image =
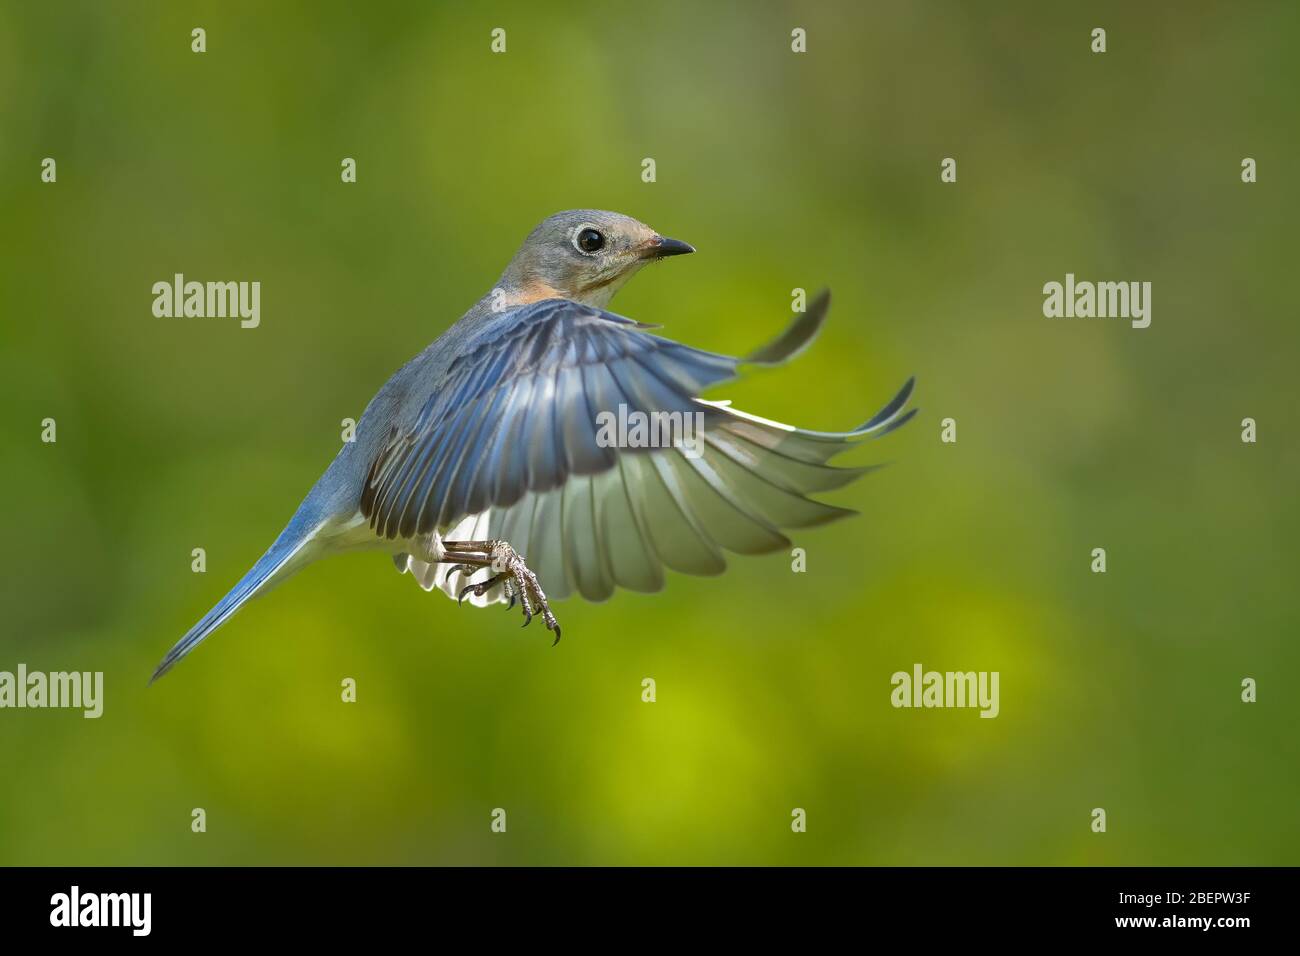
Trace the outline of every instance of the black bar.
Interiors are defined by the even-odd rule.
[[[149,894],[147,938],[187,943],[285,939],[300,943],[374,942],[379,935],[474,931],[495,936],[516,928],[539,942],[608,937],[608,931],[668,941],[681,932],[737,939],[769,939],[785,930],[825,937],[829,932],[877,942],[901,933],[912,939],[1025,940],[1128,937],[1138,942],[1208,940],[1230,945],[1244,934],[1287,930],[1294,870],[1249,868],[1037,869],[481,869],[43,868],[0,870],[0,923],[7,939],[76,935],[82,943],[132,938],[144,925],[143,895],[130,910],[121,895],[105,901],[101,894]],[[119,913],[118,926],[53,926],[51,920],[69,922],[74,885],[80,905],[77,921]]]

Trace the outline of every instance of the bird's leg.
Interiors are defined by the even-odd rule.
[[[485,581],[462,590],[461,596],[471,591],[480,596],[497,583],[504,583],[512,608],[517,596],[522,606],[526,627],[535,614],[540,614],[549,630],[555,633],[555,644],[560,640],[561,630],[536,576],[527,566],[523,559],[508,542],[501,540],[482,541],[443,541],[444,552],[441,563],[451,563],[473,567],[490,567],[494,575]]]

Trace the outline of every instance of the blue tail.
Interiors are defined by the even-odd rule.
[[[289,524],[266,553],[220,601],[172,647],[157,667],[149,683],[151,684],[167,672],[237,611],[246,602],[266,589],[270,583],[276,583],[301,563],[289,564],[310,538],[312,529],[303,528],[302,512]]]

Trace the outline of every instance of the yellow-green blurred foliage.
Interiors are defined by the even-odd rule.
[[[1295,244],[1300,23],[1295,4],[783,3],[86,3],[5,1],[0,11],[0,457],[5,503],[0,668],[104,670],[105,713],[0,710],[0,863],[1292,864],[1297,862],[1297,450]],[[793,575],[788,556],[734,559],[721,579],[671,577],[664,593],[556,606],[566,637],[558,647],[512,612],[473,610],[421,591],[379,554],[332,558],[252,604],[164,681],[144,686],[158,658],[260,555],[339,446],[339,423],[484,292],[537,219],[579,205],[620,210],[698,246],[699,254],[644,271],[613,306],[695,346],[742,353],[783,326],[794,287],[834,289],[831,322],[797,363],[718,391],[756,413],[818,429],[855,426],[916,373],[918,419],[843,460],[893,464],[830,497],[861,516],[796,536],[809,570]],[[1001,715],[892,709],[889,676],[914,665],[1001,672]],[[1081,278],[1152,281],[1153,325],[1043,318],[1041,287],[1069,271]],[[260,280],[262,324],[153,318],[151,285],[179,271],[196,280]],[[1108,548],[1109,573],[1089,573],[1091,548]],[[1109,833],[1089,832],[1091,808],[1107,808]],[[1089,52],[1092,27],[1108,29],[1108,53]],[[960,441],[941,445],[938,422],[952,416]],[[1245,676],[1259,681],[1259,703],[1238,701]],[[1244,416],[1260,422],[1257,445],[1238,438]],[[1258,184],[1239,181],[1244,156],[1259,161]],[[508,833],[489,832],[492,808],[508,810]],[[945,156],[958,159],[958,183],[938,181]],[[208,833],[190,833],[191,808],[206,808]],[[44,417],[58,420],[58,444],[39,442]],[[340,183],[342,158],[357,159],[359,182]],[[507,29],[507,54],[489,52],[492,28]],[[808,833],[791,833],[791,808],[807,809]],[[807,29],[808,53],[790,52],[792,28]],[[58,160],[56,185],[38,178],[45,156]],[[343,678],[358,681],[358,703],[340,702]],[[190,52],[193,27],[207,29],[207,53]],[[207,574],[190,571],[194,547],[207,548]],[[657,680],[658,702],[641,703],[642,678]],[[642,158],[657,160],[657,183],[641,182]]]

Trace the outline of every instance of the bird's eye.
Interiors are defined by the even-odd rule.
[[[575,243],[580,250],[585,253],[594,253],[600,250],[605,245],[605,237],[595,229],[589,227],[581,230],[576,236]]]

